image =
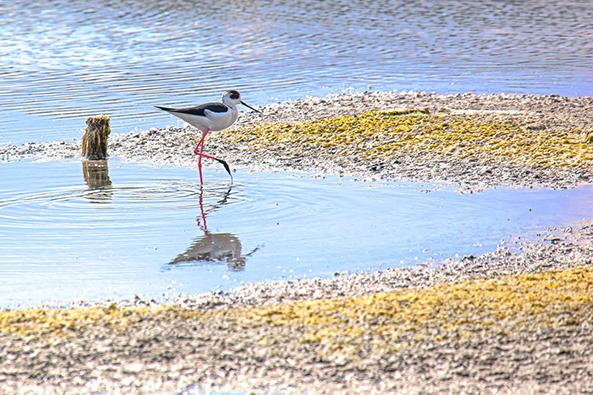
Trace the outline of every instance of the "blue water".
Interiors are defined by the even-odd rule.
[[[168,115],[153,108],[154,104],[183,105],[218,99],[223,89],[240,88],[246,101],[256,105],[311,95],[323,95],[348,90],[417,90],[443,92],[497,92],[575,95],[593,95],[593,7],[590,1],[563,2],[544,0],[526,2],[489,0],[397,1],[376,0],[301,1],[263,0],[247,1],[222,0],[206,4],[191,1],[99,0],[91,2],[13,0],[0,2],[0,144],[78,138],[87,116],[108,112],[115,133],[169,125],[174,122]]]
[[[137,294],[157,299],[180,292],[191,293],[231,289],[247,282],[334,275],[336,271],[360,271],[411,265],[432,258],[439,260],[457,255],[479,254],[493,249],[503,239],[516,235],[529,235],[548,226],[568,224],[593,216],[593,187],[570,190],[513,190],[497,189],[475,194],[460,194],[451,189],[428,184],[406,183],[359,182],[346,178],[319,179],[300,174],[236,172],[233,186],[224,170],[205,169],[207,183],[201,195],[195,170],[175,167],[149,167],[110,160],[109,169],[84,178],[81,162],[3,162],[0,198],[0,307],[34,305],[40,303],[67,303],[79,300],[97,301],[133,297]]]
[[[352,90],[415,90],[443,92],[496,92],[576,95],[593,95],[593,8],[590,1],[557,2],[540,0],[531,2],[483,1],[286,1],[255,0],[247,2],[223,0],[203,5],[192,1],[99,0],[92,2],[42,1],[0,1],[0,144],[79,138],[87,115],[110,113],[115,134],[176,123],[172,117],[152,107],[156,104],[183,105],[216,100],[224,89],[239,88],[247,102],[254,105]],[[28,305],[126,297],[142,294],[157,298],[167,294],[232,288],[249,281],[331,275],[336,271],[369,270],[491,250],[503,238],[592,217],[592,188],[565,191],[531,190],[494,190],[469,196],[420,184],[359,183],[348,179],[317,179],[290,174],[253,174],[238,172],[231,188],[223,171],[206,170],[208,184],[200,195],[195,170],[171,167],[151,168],[111,160],[109,169],[84,178],[80,162],[17,162],[0,164],[0,306]]]

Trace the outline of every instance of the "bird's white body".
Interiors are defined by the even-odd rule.
[[[173,108],[157,106],[157,108],[164,110],[181,119],[187,123],[203,132],[217,131],[225,129],[235,123],[238,118],[238,112],[237,105],[242,104],[256,111],[258,111],[241,101],[240,95],[238,91],[231,90],[223,94],[221,102],[217,102],[205,103],[194,107],[184,108]]]
[[[180,113],[172,111],[170,113],[176,116],[192,126],[202,131],[208,130],[209,131],[219,131],[227,128],[234,124],[238,118],[238,111],[236,106],[226,106],[230,109],[223,113],[211,111],[207,109],[204,110],[204,116],[184,113]]]

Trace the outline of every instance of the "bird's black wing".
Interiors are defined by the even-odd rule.
[[[207,110],[218,113],[226,113],[229,109],[227,106],[221,103],[206,103],[201,105],[193,107],[185,108],[171,108],[159,106],[155,106],[155,107],[165,111],[179,113],[201,116],[205,116],[205,110]]]

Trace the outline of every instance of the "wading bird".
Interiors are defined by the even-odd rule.
[[[194,107],[184,108],[171,108],[160,106],[155,107],[168,112],[184,121],[202,132],[202,136],[193,153],[199,156],[198,162],[198,166],[200,178],[200,183],[203,184],[202,167],[202,157],[215,160],[222,164],[232,179],[232,175],[229,167],[226,161],[214,157],[203,153],[205,139],[208,133],[212,131],[217,131],[225,129],[232,125],[238,119],[238,114],[237,105],[241,104],[259,113],[259,111],[242,101],[239,91],[234,90],[230,90],[222,94],[222,102],[215,102],[202,104]]]

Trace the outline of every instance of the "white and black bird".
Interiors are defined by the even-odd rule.
[[[238,111],[237,106],[241,104],[257,112],[260,112],[242,101],[239,91],[234,90],[230,90],[222,94],[222,102],[217,102],[205,103],[194,107],[182,108],[172,108],[160,106],[155,107],[168,112],[184,121],[202,132],[202,136],[195,149],[194,153],[199,156],[198,162],[198,166],[200,177],[200,182],[203,183],[202,170],[202,166],[201,162],[203,157],[215,160],[223,164],[228,173],[232,176],[230,169],[226,161],[207,155],[203,153],[204,143],[206,137],[209,132],[222,130],[231,126],[238,119]]]

